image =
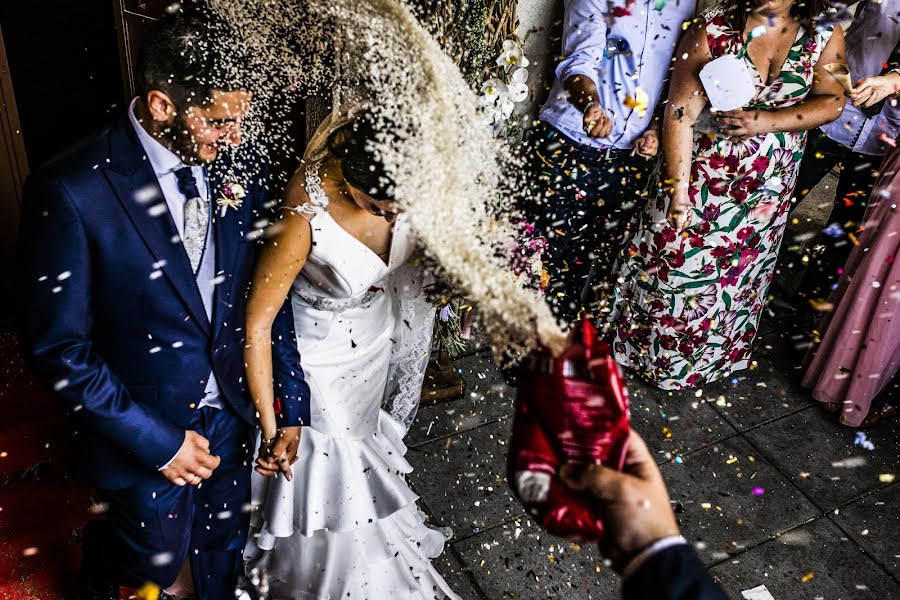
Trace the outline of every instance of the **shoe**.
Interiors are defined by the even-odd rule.
[[[897,414],[897,407],[891,404],[884,403],[870,410],[867,416],[858,427],[861,429],[874,427],[879,424],[882,420],[894,418]]]
[[[90,582],[82,580],[79,584],[78,596],[79,600],[120,600],[119,587],[113,584],[105,583]],[[162,600],[162,596],[159,597]]]

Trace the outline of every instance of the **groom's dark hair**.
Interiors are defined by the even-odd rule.
[[[233,77],[227,77],[235,72],[226,62],[228,38],[225,25],[204,11],[187,12],[179,10],[157,22],[144,40],[139,53],[137,91],[142,96],[153,90],[163,91],[178,107],[203,105],[211,99],[213,90],[233,90],[241,88]]]

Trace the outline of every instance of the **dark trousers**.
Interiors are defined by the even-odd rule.
[[[189,559],[198,599],[215,600],[233,598],[238,574],[242,566],[242,553],[249,526],[249,514],[243,509],[250,499],[250,475],[254,442],[252,429],[227,406],[221,410],[205,407],[197,410],[191,428],[210,440],[210,452],[222,460],[211,477],[200,485],[180,487],[170,483],[161,475],[152,473],[134,485],[123,489],[98,491],[99,496],[108,506],[105,522],[93,523],[85,535],[83,573],[88,579],[115,578],[114,584],[137,588],[150,581],[165,589],[173,583],[187,559]]]
[[[863,218],[883,158],[854,152],[832,140],[819,130],[811,130],[800,167],[795,192],[797,199],[803,199],[835,166],[840,165],[840,175],[833,209],[828,220],[829,224],[837,223],[844,230],[844,234],[838,234],[835,228],[820,238],[819,244],[825,249],[819,254],[811,256],[806,273],[796,293],[802,298],[827,298],[839,279],[840,273],[854,246],[847,234],[855,234]]]
[[[614,268],[623,248],[632,219],[643,206],[649,176],[654,162],[632,154],[631,150],[602,150],[576,143],[549,125],[542,123],[530,133],[530,145],[534,204],[524,211],[548,237],[549,246],[542,259],[550,277],[546,298],[556,317],[571,325],[582,310],[591,306],[615,280]]]

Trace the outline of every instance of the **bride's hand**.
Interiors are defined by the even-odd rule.
[[[288,481],[292,481],[292,471],[291,466],[296,462],[302,428],[298,426],[279,428],[274,440],[263,438],[255,470],[262,475],[270,477],[282,472]]]

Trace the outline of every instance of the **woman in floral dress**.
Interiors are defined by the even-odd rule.
[[[644,210],[623,259],[611,315],[615,327],[614,351],[618,361],[662,389],[681,389],[709,383],[747,367],[785,227],[797,170],[804,148],[807,130],[838,118],[843,101],[842,87],[822,68],[829,63],[844,63],[844,43],[841,28],[823,27],[817,30],[813,18],[822,8],[820,0],[776,0],[765,2],[735,0],[705,13],[686,33],[677,52],[663,131],[664,160],[662,191]],[[731,53],[744,60],[756,87],[756,96],[744,109],[710,114],[698,73],[709,61]]]

